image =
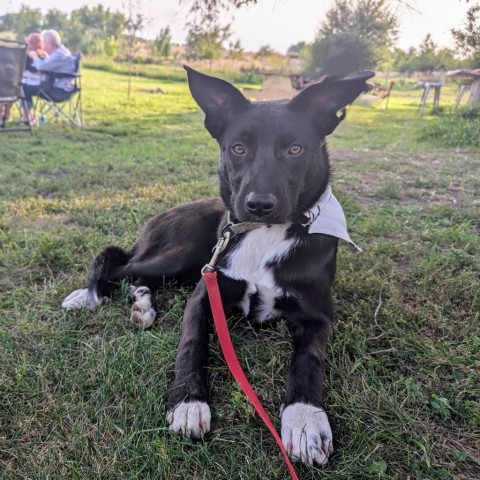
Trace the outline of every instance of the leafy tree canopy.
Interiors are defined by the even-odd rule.
[[[232,8],[239,8],[251,4],[256,4],[258,0],[180,0],[180,2],[189,5],[191,14],[194,16],[201,17],[204,21],[209,22],[218,23],[221,12],[226,11]]]
[[[171,39],[172,41],[170,26],[165,28],[161,29],[159,33],[155,39],[153,43],[153,47],[154,53],[156,53],[163,57],[167,57],[170,55],[171,47]]]
[[[223,43],[231,37],[230,25],[222,26],[215,24],[211,24],[206,27],[198,25],[192,25],[188,33],[186,43],[186,51],[187,59],[216,59],[220,57]]]
[[[128,26],[128,19],[124,14],[118,11],[112,11],[100,4],[93,7],[84,6],[72,11],[70,15],[57,9],[49,9],[44,16],[40,9],[33,9],[23,4],[17,13],[10,13],[0,18],[0,30],[14,32],[19,41],[24,41],[30,33],[40,31],[44,29],[54,29],[59,31],[64,42],[73,50],[80,50],[86,53],[95,53],[114,54]]]
[[[398,32],[398,22],[396,16],[390,11],[389,4],[386,0],[336,0],[332,8],[327,12],[326,19],[320,26],[316,39],[312,46],[308,70],[314,74],[344,75],[359,70],[373,68],[380,63],[396,40]]]
[[[463,29],[452,29],[451,32],[456,42],[457,48],[470,59],[470,66],[474,68],[480,68],[480,2],[477,4],[472,6],[467,12],[467,16],[464,27]]]

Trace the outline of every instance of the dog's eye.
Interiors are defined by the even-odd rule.
[[[290,155],[297,155],[301,153],[303,149],[302,148],[300,145],[296,144],[294,144],[289,148],[288,153]]]
[[[236,144],[231,147],[232,152],[236,154],[237,155],[244,155],[246,152],[245,147],[241,144]]]

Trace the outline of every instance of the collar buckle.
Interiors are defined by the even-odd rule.
[[[228,244],[231,237],[231,233],[229,231],[225,231],[219,239],[217,243],[213,249],[213,254],[211,259],[209,263],[204,266],[201,271],[202,277],[206,273],[214,272],[216,269],[216,264],[218,260],[219,255],[224,251]]]

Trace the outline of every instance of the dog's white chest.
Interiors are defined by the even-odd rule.
[[[245,235],[240,244],[227,255],[226,267],[220,269],[223,274],[233,279],[247,282],[247,287],[245,295],[239,306],[247,317],[250,311],[252,295],[258,294],[259,301],[256,311],[257,321],[263,321],[278,316],[279,312],[274,307],[276,298],[286,294],[276,283],[273,274],[273,266],[286,257],[295,245],[296,239],[286,238],[286,232],[291,224],[281,224],[262,227],[252,231]]]

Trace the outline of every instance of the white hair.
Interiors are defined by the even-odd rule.
[[[48,41],[52,43],[54,46],[59,47],[61,44],[61,38],[59,34],[56,30],[46,30],[42,32],[42,35],[44,39],[44,41]]]

